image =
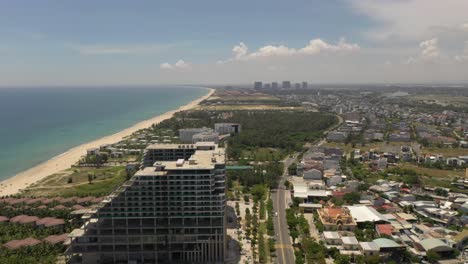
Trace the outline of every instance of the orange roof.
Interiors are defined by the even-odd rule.
[[[343,208],[339,207],[331,207],[326,209],[328,213],[328,215],[334,218],[338,216],[343,214],[344,212],[343,213]]]
[[[383,234],[391,236],[392,234],[393,228],[391,224],[377,224],[376,227],[376,229],[379,234]]]

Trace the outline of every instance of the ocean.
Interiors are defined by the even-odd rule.
[[[96,139],[118,132],[139,122],[178,108],[206,94],[208,89],[199,87],[163,86],[159,87],[98,87],[34,88],[0,88],[0,181],[43,162],[66,151],[71,148]]]

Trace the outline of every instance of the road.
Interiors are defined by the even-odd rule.
[[[287,158],[284,162],[284,169],[285,169],[278,185],[278,188],[272,191],[273,206],[274,210],[278,213],[274,220],[274,226],[276,237],[276,243],[277,263],[284,264],[294,263],[295,259],[292,244],[290,237],[286,219],[286,215],[285,210],[289,207],[286,203],[287,195],[289,195],[289,191],[285,190],[284,183],[287,178],[288,172],[287,168],[296,160],[296,155],[292,158]]]
[[[285,210],[290,206],[287,203],[290,194],[289,190],[285,190],[284,183],[287,179],[288,173],[288,167],[297,160],[298,152],[291,157],[286,158],[283,162],[284,164],[284,171],[279,183],[278,188],[272,191],[273,209],[279,214],[274,220],[274,228],[276,236],[276,247],[277,259],[276,263],[283,264],[288,264],[295,263],[295,258],[286,218]],[[339,126],[344,120],[337,114],[339,121],[337,125],[325,131],[325,134]],[[321,139],[313,145],[320,146],[326,142],[326,139]]]

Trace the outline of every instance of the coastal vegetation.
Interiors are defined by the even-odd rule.
[[[34,197],[43,196],[48,196],[52,197],[57,196],[67,197],[76,196],[80,197],[89,196],[103,196],[108,194],[123,183],[126,179],[126,170],[124,166],[115,166],[111,167],[75,167],[60,173],[54,174],[32,185],[23,191],[21,195]]]
[[[229,138],[227,142],[228,146],[227,153],[229,159],[244,162],[251,160],[256,161],[279,160],[285,157],[289,153],[296,151],[301,151],[304,144],[315,140],[321,137],[324,131],[338,121],[334,115],[322,113],[303,111],[242,111],[187,111],[178,113],[172,118],[164,121],[154,127],[154,129],[158,129],[162,128],[176,130],[183,128],[206,127],[213,127],[215,123],[226,122],[240,123],[242,126],[242,132]]]

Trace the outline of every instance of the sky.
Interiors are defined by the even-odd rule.
[[[178,0],[163,1],[79,0],[58,0],[29,1],[21,0],[0,0],[0,86],[91,85],[215,84],[243,84],[258,80],[266,82],[288,80],[315,83],[448,83],[468,82],[468,0],[306,0],[302,1],[252,0],[221,1],[217,0],[182,1]]]

